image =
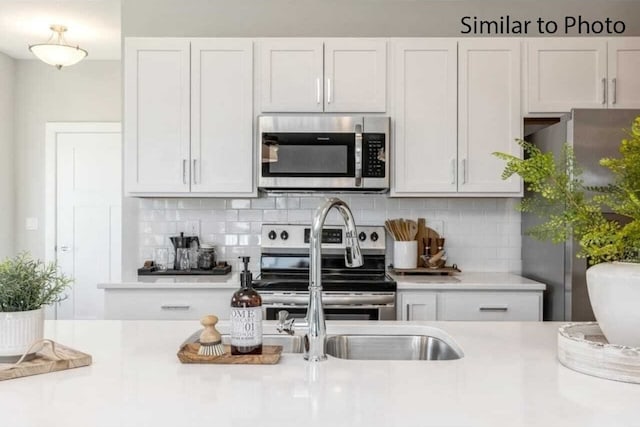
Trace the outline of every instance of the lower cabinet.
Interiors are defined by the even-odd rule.
[[[398,293],[398,320],[428,320],[451,321],[542,321],[542,291],[439,291],[435,290],[415,291],[400,291]]]
[[[208,314],[214,314],[221,319],[229,319],[230,309],[230,302],[234,289],[129,289],[105,289],[105,319],[112,320],[197,320]]]

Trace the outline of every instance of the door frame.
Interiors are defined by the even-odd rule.
[[[57,140],[58,134],[87,133],[122,134],[122,127],[120,122],[47,122],[45,125],[45,181],[44,185],[45,195],[44,230],[44,258],[47,263],[57,261],[56,253],[57,235],[56,236],[57,220],[56,216],[57,210]],[[51,307],[47,309],[47,318],[57,318],[57,307]],[[122,196],[124,199],[124,192]]]

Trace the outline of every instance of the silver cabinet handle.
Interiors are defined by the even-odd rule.
[[[404,320],[411,320],[410,317],[410,306],[408,303],[406,306],[406,319]]]
[[[197,159],[193,159],[193,174],[192,172],[193,178],[193,183],[196,184],[197,184]]]
[[[327,103],[331,103],[332,101],[332,97],[331,82],[331,78],[327,78]]]
[[[318,78],[316,78],[316,103],[319,104],[320,104],[321,100],[321,91],[320,84],[321,80],[318,76]]]
[[[188,310],[190,309],[190,305],[161,305],[161,309],[164,310]]]
[[[603,105],[606,104],[607,98],[607,94],[606,89],[607,91],[606,84],[606,79],[604,76],[602,79],[602,87],[603,91],[602,96],[602,103]]]
[[[480,312],[506,312],[508,311],[508,307],[504,306],[480,306],[479,309]]]
[[[186,178],[187,160],[185,159],[183,159],[182,166],[182,170],[183,184],[187,184]]]
[[[612,105],[615,105],[617,101],[617,80],[618,79],[614,78],[612,80]]]
[[[456,178],[457,170],[456,166],[457,166],[455,157],[454,159],[453,157],[451,160],[451,184],[455,184],[456,182]]]
[[[462,161],[462,182],[464,185],[467,181],[467,161],[468,160],[464,159]]]

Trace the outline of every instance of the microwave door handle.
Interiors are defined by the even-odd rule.
[[[362,187],[362,124],[356,124],[355,127],[355,187]]]

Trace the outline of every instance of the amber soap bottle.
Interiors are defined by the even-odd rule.
[[[240,257],[244,264],[244,268],[240,275],[240,289],[233,294],[231,301],[231,355],[262,354],[262,300],[260,296],[252,287],[252,275],[248,268],[250,257]]]

